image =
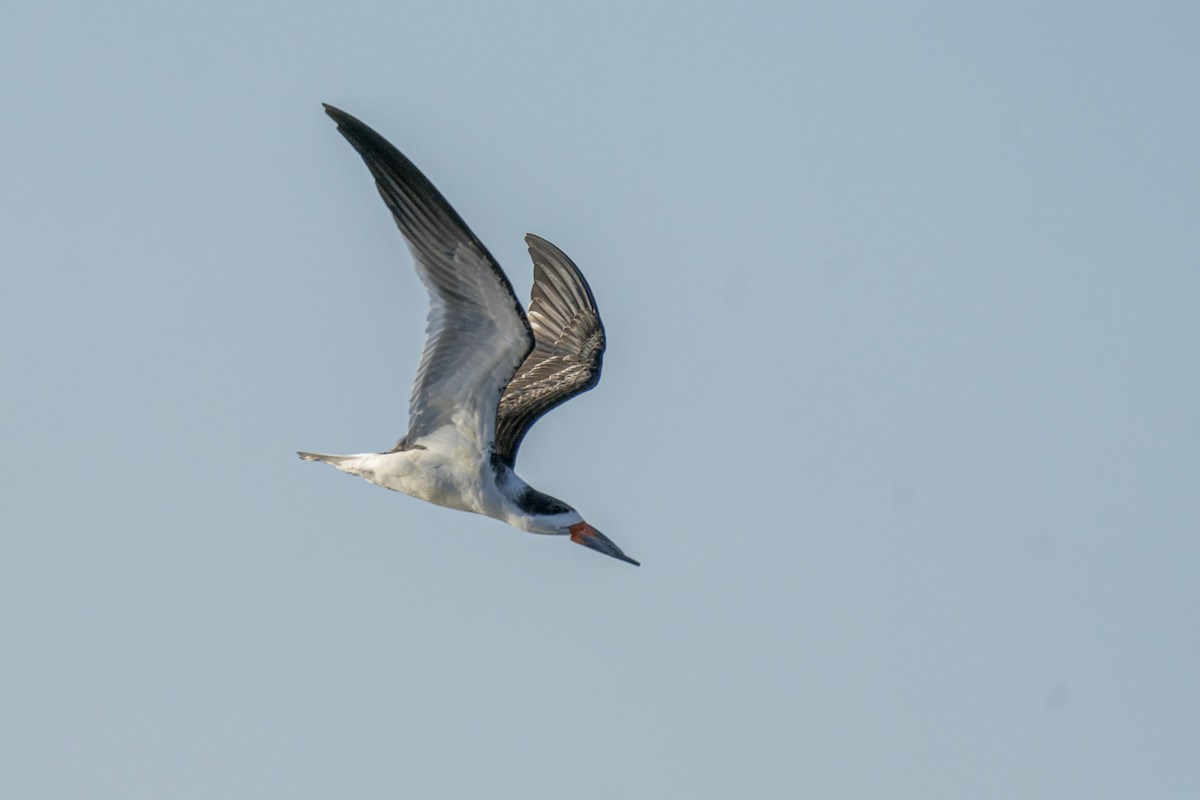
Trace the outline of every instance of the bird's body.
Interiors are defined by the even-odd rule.
[[[463,450],[451,451],[413,449],[386,453],[367,453],[343,456],[326,456],[318,454],[302,453],[304,459],[324,461],[349,474],[355,475],[384,488],[406,494],[434,504],[502,519],[503,497],[488,475],[488,465],[480,461],[479,454]]]
[[[486,515],[530,533],[569,535],[574,542],[637,565],[568,504],[533,489],[514,473],[516,455],[525,433],[541,415],[599,382],[605,334],[590,289],[577,267],[553,244],[530,234],[526,238],[535,268],[533,298],[527,316],[499,265],[435,188],[403,155],[362,122],[328,105],[325,109],[364,159],[415,258],[418,273],[429,292],[431,302],[426,340],[411,398],[407,433],[390,452],[334,455],[299,452],[304,460],[321,461],[381,486],[445,507]]]
[[[559,529],[584,522],[580,515],[564,503],[534,490],[506,466],[494,464],[472,449],[440,446],[433,440],[427,440],[430,445],[401,451],[338,456],[303,452],[299,454],[304,460],[323,461],[346,473],[355,475],[375,484],[437,505],[492,517],[526,532],[550,534],[558,533]]]

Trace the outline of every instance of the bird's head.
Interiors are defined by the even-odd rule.
[[[503,485],[520,513],[507,518],[508,522],[518,528],[532,533],[558,535],[568,535],[573,542],[634,565],[641,566],[638,562],[625,555],[620,548],[603,534],[584,521],[581,515],[572,507],[564,502],[533,489],[509,474]]]

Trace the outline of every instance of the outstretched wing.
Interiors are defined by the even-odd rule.
[[[430,306],[427,322],[427,336],[410,400],[407,445],[417,444],[418,440],[450,425],[462,442],[485,453],[495,436],[496,411],[504,388],[534,346],[533,332],[509,281],[496,261],[429,180],[402,154],[376,132],[349,114],[326,104],[325,110],[338,124],[338,129],[362,156],[415,259],[416,271],[429,292]]]
[[[526,433],[542,415],[575,396],[592,388],[599,382],[605,345],[605,334],[591,290],[580,271],[564,253],[548,241],[530,234],[526,240],[534,265],[534,280],[528,316],[535,337],[535,345],[503,392],[499,404],[494,456],[510,467],[514,465],[518,449]]]

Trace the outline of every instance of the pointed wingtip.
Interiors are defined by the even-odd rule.
[[[525,240],[529,254],[536,264],[542,262],[554,264],[561,262],[571,263],[569,258],[563,251],[550,241],[533,233],[526,233]]]
[[[554,259],[557,254],[561,254],[561,251],[552,243],[544,238],[532,233],[527,233],[524,239],[529,253],[536,265],[540,261]],[[565,253],[561,256],[565,259]]]

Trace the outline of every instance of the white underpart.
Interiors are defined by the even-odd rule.
[[[513,499],[528,487],[517,475],[508,472],[506,482],[499,486],[489,455],[468,444],[454,425],[447,425],[416,441],[414,448],[392,453],[367,453],[341,456],[303,453],[304,459],[323,461],[346,473],[360,477],[374,484],[441,506],[488,516],[527,532],[559,535],[568,533],[567,527],[584,521],[576,511],[555,515],[533,515],[523,510]]]

